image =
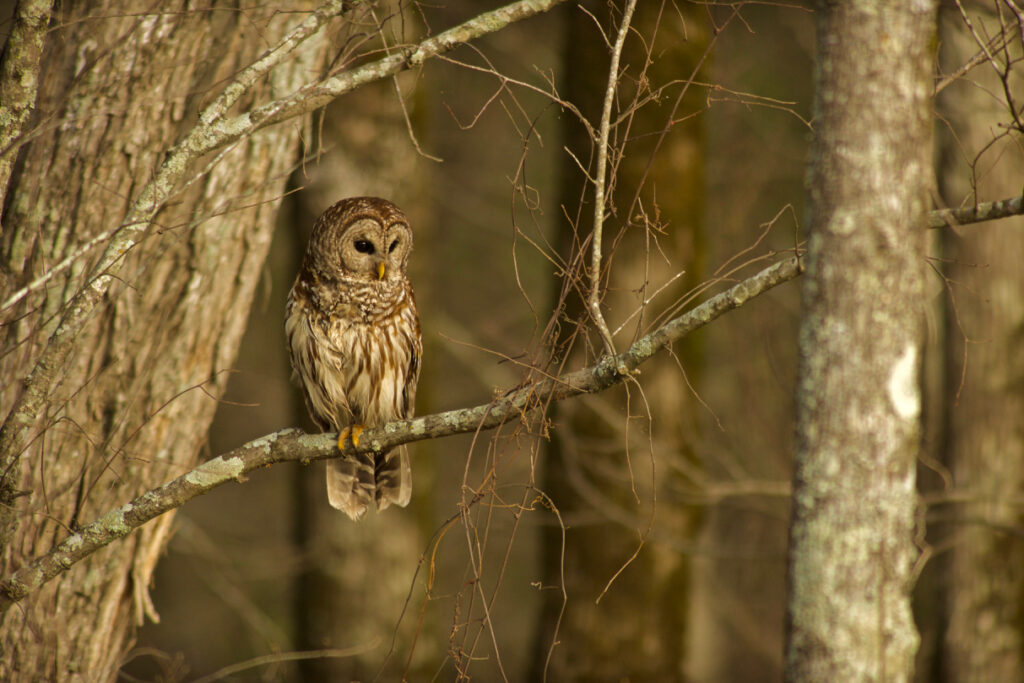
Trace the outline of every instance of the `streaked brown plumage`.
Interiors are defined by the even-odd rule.
[[[412,248],[412,232],[402,211],[389,201],[371,196],[343,199],[327,209],[316,221],[298,277],[293,285],[287,303],[285,329],[294,374],[303,389],[310,414],[322,431],[339,431],[339,448],[350,435],[355,444],[364,426],[379,426],[389,421],[412,416],[422,353],[421,333],[412,289],[404,271]],[[411,497],[411,472],[405,446],[394,451],[327,461],[327,487],[330,504],[358,520],[374,501],[380,511],[393,503],[404,507]]]

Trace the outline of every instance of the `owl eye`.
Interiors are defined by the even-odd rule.
[[[374,253],[374,245],[369,241],[360,239],[354,242],[354,246],[357,251],[364,254],[370,254]]]
[[[397,246],[399,241],[396,238],[391,244],[388,249],[389,253],[394,252]]]

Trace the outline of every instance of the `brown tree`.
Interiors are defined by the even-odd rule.
[[[68,547],[82,549],[75,532],[99,517],[98,527],[119,536],[128,531],[123,512],[103,518],[103,513],[194,466],[234,359],[270,241],[278,204],[309,132],[301,117],[359,84],[396,73],[468,39],[547,8],[551,3],[519,3],[500,9],[472,25],[347,71],[367,27],[376,36],[377,19],[372,12],[345,15],[342,1],[284,11],[226,6],[163,6],[158,13],[139,13],[133,4],[61,7],[48,26],[39,3],[23,3],[4,55],[2,92],[19,94],[9,101],[12,125],[4,125],[4,169],[12,168],[3,213],[4,310],[0,445],[3,567],[22,577],[7,584],[6,598],[19,598],[54,576],[25,566],[71,534]],[[60,575],[3,616],[1,677],[23,679],[112,678],[137,624],[155,614],[148,593],[150,578],[174,518],[169,514]],[[38,100],[32,113],[31,76],[38,76]]]
[[[937,485],[928,492],[930,540],[935,549],[934,570],[940,587],[935,651],[941,659],[925,670],[941,680],[1022,680],[1021,653],[1024,649],[1024,547],[1016,537],[1022,518],[1016,499],[1024,482],[1024,293],[1024,242],[1021,238],[1024,221],[1017,217],[979,231],[951,225],[939,232],[941,261],[937,265],[945,286],[935,288],[941,306],[943,371],[940,408],[935,411],[936,432],[930,468]],[[972,206],[978,202],[1020,193],[1024,162],[1020,154],[1022,54],[1019,30],[999,4],[964,2],[942,8],[940,70],[948,78],[967,64],[980,63],[963,78],[949,81],[936,100],[941,122],[937,129],[939,195],[946,206]]]
[[[282,126],[249,136],[215,156],[192,159],[174,179],[157,186],[170,142],[185,132],[228,81],[237,88],[213,114],[223,116],[303,86],[309,73],[323,68],[330,42],[321,30],[273,70],[243,71],[266,47],[248,36],[261,31],[272,44],[297,28],[296,16],[168,6],[162,14],[138,15],[130,2],[97,15],[87,3],[67,6],[55,15],[45,38],[34,124],[15,142],[18,164],[8,189],[3,219],[5,296],[52,273],[52,278],[5,311],[3,374],[3,443],[4,567],[13,568],[49,549],[53,541],[122,502],[194,465],[237,349],[288,173],[298,157],[301,126]],[[122,543],[92,557],[3,618],[3,678],[59,680],[77,674],[98,680],[113,677],[134,626],[153,613],[148,594],[150,578],[174,518],[168,514]],[[326,23],[331,12],[298,16],[310,23]]]

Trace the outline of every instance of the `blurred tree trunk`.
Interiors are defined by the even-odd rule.
[[[158,228],[123,257],[128,261],[119,278],[75,340],[76,351],[58,373],[44,412],[36,416],[35,437],[5,476],[21,494],[13,501],[10,541],[2,550],[4,574],[47,551],[69,531],[150,487],[178,475],[196,462],[239,342],[269,243],[279,198],[298,153],[299,125],[273,127],[238,143],[213,165],[200,169],[157,216]],[[98,9],[87,3],[65,3],[46,42],[34,134],[22,146],[4,205],[2,267],[6,277],[4,297],[38,277],[90,239],[117,227],[172,143],[196,122],[196,114],[232,76],[306,15],[179,2],[148,15],[128,1]],[[5,614],[0,627],[0,678],[7,680],[113,680],[136,624],[156,615],[148,598],[149,580],[170,531],[173,515],[165,515],[131,536],[103,550],[51,582]],[[89,252],[14,309],[3,312],[0,407],[7,414],[68,302],[86,283],[97,252]],[[322,34],[313,38],[238,101],[242,109],[256,98],[289,93],[320,69],[329,42]]]
[[[801,358],[797,399],[797,445],[791,522],[786,676],[788,680],[905,681],[911,677],[918,637],[912,620],[909,595],[914,561],[915,473],[921,402],[917,376],[923,336],[924,229],[932,165],[930,140],[931,44],[936,25],[932,5],[891,2],[817,4],[816,126],[810,173],[810,226],[800,339]]]
[[[1004,530],[1021,528],[1023,519],[1015,500],[1024,486],[1024,271],[1024,219],[1017,217],[988,226],[942,230],[943,271],[951,289],[943,298],[945,310],[943,409],[939,415],[941,460],[949,468],[954,490],[969,493],[968,501],[934,507],[934,523],[939,529],[944,552],[935,558],[943,594],[940,623],[945,623],[937,681],[1024,681],[1021,660],[1024,644],[1024,543]],[[1000,80],[992,65],[984,63],[940,94],[938,104],[944,125],[939,125],[939,186],[944,205],[955,206],[1019,195],[1024,169],[1019,137],[1004,137],[987,147],[1009,117]],[[943,11],[941,64],[943,73],[950,73],[969,60],[979,49],[955,7]],[[977,30],[992,36],[1000,31],[999,19],[990,3],[964,3]],[[1010,39],[1009,57],[1021,59],[1020,36],[1015,29]],[[1018,65],[1011,75],[1011,89],[1021,94],[1022,79]],[[969,165],[977,160],[976,177]]]
[[[381,514],[371,513],[356,524],[326,503],[324,466],[305,467],[297,471],[295,540],[303,562],[295,593],[296,649],[304,650],[361,645],[376,640],[377,646],[364,654],[348,658],[324,658],[305,660],[300,665],[304,681],[372,680],[377,676],[398,680],[417,636],[412,619],[399,629],[401,613],[422,548],[416,514],[417,502],[425,498],[428,463],[415,457],[420,448],[412,446],[414,500],[409,509],[391,508]],[[296,212],[294,236],[298,255],[303,252],[314,221],[321,211],[342,197],[364,195],[385,197],[404,208],[416,235],[412,268],[425,264],[429,246],[424,191],[428,171],[409,138],[394,82],[390,79],[364,87],[343,102],[328,107],[318,129],[323,147],[333,151],[307,167],[298,181],[306,185]],[[431,631],[419,633],[416,645],[420,654],[439,650]],[[391,657],[388,669],[380,670],[381,654],[393,645],[401,656]],[[423,280],[410,273],[419,294]],[[406,87],[402,97],[413,91]]]
[[[543,485],[568,528],[564,539],[557,525],[546,527],[543,539],[543,604],[531,680],[581,681],[682,680],[690,579],[689,558],[677,550],[692,537],[699,516],[672,494],[697,459],[690,448],[696,423],[686,381],[697,383],[700,349],[691,339],[676,348],[677,359],[663,355],[640,378],[642,386],[556,406],[552,420],[557,424],[544,463]],[[605,255],[612,273],[604,303],[612,331],[629,318],[656,289],[685,269],[686,273],[623,326],[615,341],[621,350],[652,323],[658,313],[700,279],[704,252],[700,229],[703,213],[703,131],[700,116],[678,121],[657,148],[660,133],[669,120],[702,109],[701,93],[692,87],[672,115],[681,84],[662,93],[660,103],[634,111],[630,134],[637,137],[609,172],[611,201],[605,225]],[[646,74],[639,75],[647,57],[641,40],[628,40],[621,60],[626,69],[617,91],[622,108],[645,88],[690,78],[708,41],[704,25],[688,10],[679,15],[670,3],[639,2],[631,25],[636,34],[650,40],[657,35]],[[592,17],[572,6],[565,27],[564,96],[596,124],[607,85],[608,47],[596,35]],[[594,187],[583,185],[576,162],[564,156],[562,205],[569,219],[561,220],[560,254],[575,253],[591,226]],[[589,327],[585,306],[573,292],[565,303],[558,357],[575,344],[566,367],[580,366],[594,353],[575,326]],[[566,146],[593,171],[594,143],[584,129],[566,116]],[[617,9],[612,27],[604,27],[611,40],[622,16]],[[656,514],[650,537],[642,541],[652,514]],[[599,17],[603,8],[594,2],[590,9]]]
[[[793,450],[794,403],[800,300],[799,285],[782,286],[697,333],[704,340],[703,364],[708,368],[697,391],[707,405],[697,437],[706,479],[724,486],[775,482],[774,493],[711,497],[702,525],[694,560],[693,606],[686,674],[694,681],[777,681],[782,679],[787,544]],[[713,104],[707,118],[707,228],[709,276],[724,264],[736,264],[757,253],[791,250],[802,237],[793,223],[803,224],[809,127],[790,112],[725,101]],[[716,43],[709,81],[738,92],[755,93],[794,103],[793,110],[806,120],[811,119],[814,15],[787,5],[743,6],[742,25],[727,26]],[[718,5],[715,16],[721,23],[731,15],[732,7]],[[773,229],[765,236],[764,226],[778,215]],[[769,163],[750,163],[754,154]],[[755,250],[741,255],[758,240]]]

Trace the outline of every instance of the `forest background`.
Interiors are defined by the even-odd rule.
[[[486,3],[457,0],[442,3],[334,2],[290,9],[232,3],[8,4],[0,90],[3,205],[0,388],[4,594],[0,674],[13,680],[186,680],[235,674],[269,680],[776,680],[818,667],[849,680],[1022,680],[1024,569],[1020,508],[1024,469],[1024,227],[1018,215],[1024,167],[1020,100],[1023,11],[1012,1],[854,4],[845,9],[801,3],[561,2]],[[481,406],[458,430],[427,422],[435,438],[411,443],[414,489],[411,506],[352,523],[325,502],[320,459],[329,448],[282,434],[276,464],[244,472],[208,468],[165,495],[167,512],[144,525],[121,506],[207,460],[292,426],[314,431],[290,375],[282,330],[284,302],[316,215],[342,196],[384,195],[406,210],[417,239],[410,268],[425,335],[417,415]],[[829,496],[885,513],[892,499],[898,525],[851,539],[866,557],[831,553],[876,592],[864,614],[833,592],[853,623],[829,628],[856,635],[804,651],[800,580],[787,572],[810,537],[792,530],[793,493],[813,470],[812,349],[807,280],[828,277],[830,252],[805,243],[832,200],[813,194],[828,179],[829,101],[900,117],[905,109],[856,88],[889,84],[897,95],[924,72],[927,93],[886,133],[913,202],[894,206],[887,195],[851,192],[853,204],[888,213],[906,238],[879,250],[877,262],[835,261],[851,279],[874,266],[895,275],[854,301],[849,342],[863,353],[891,327],[921,342],[909,365],[909,404],[919,403],[892,461],[856,442],[869,463]],[[599,363],[681,318],[685,328],[634,369]],[[605,383],[570,397],[541,392],[545,380],[594,366]],[[894,400],[898,422],[904,388],[864,373],[853,385]],[[830,78],[832,62],[868,65],[845,95]],[[885,475],[906,470],[918,497],[890,499]],[[825,402],[838,415],[857,392],[846,384]],[[845,19],[867,27],[828,53]],[[867,138],[842,140],[841,156],[872,148]],[[831,536],[845,538],[844,515],[825,516]],[[501,404],[536,391],[535,403]]]

